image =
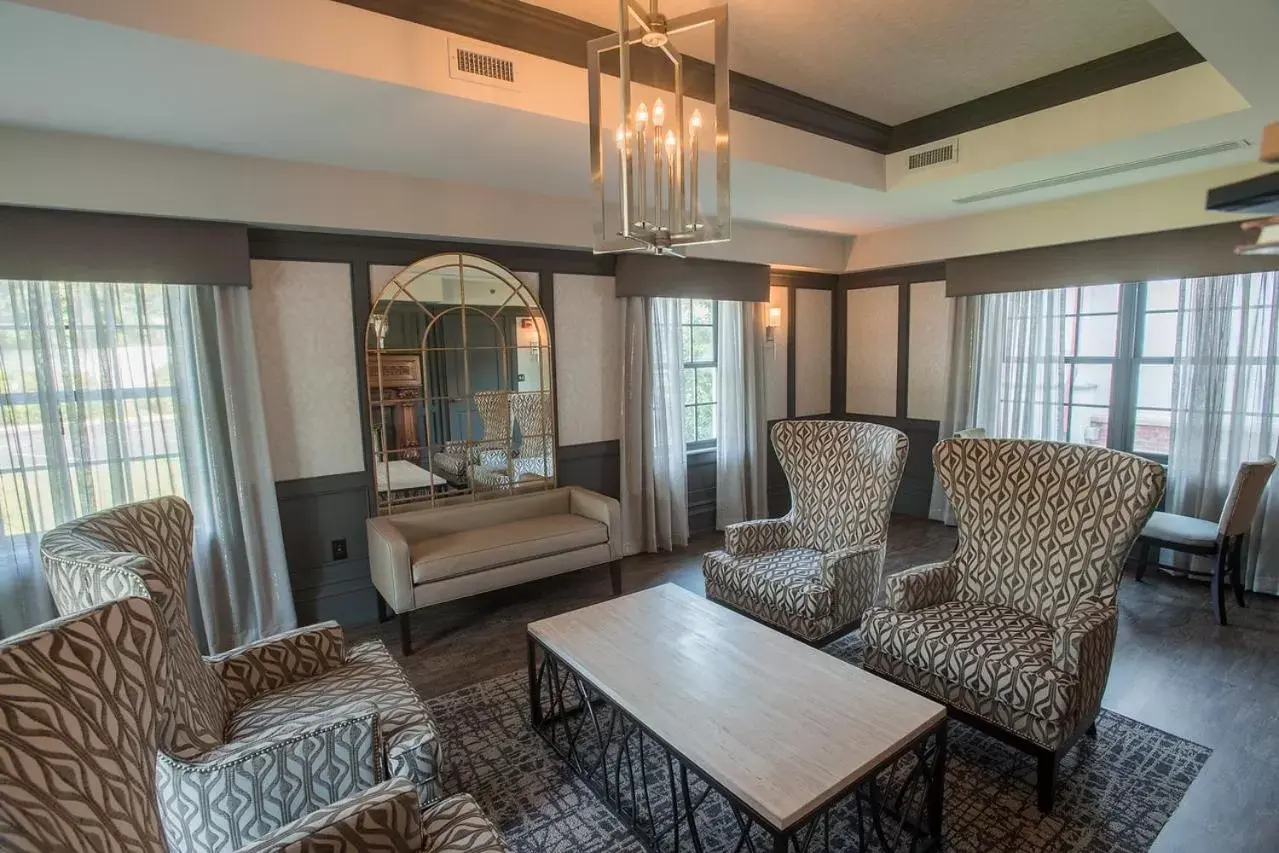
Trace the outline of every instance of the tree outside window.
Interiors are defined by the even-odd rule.
[[[684,391],[684,432],[686,445],[690,450],[713,446],[715,442],[715,392],[716,388],[717,316],[715,300],[707,299],[680,299],[681,341],[684,369],[683,383]]]

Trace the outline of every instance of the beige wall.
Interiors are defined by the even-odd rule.
[[[891,416],[896,415],[898,324],[898,287],[882,287],[851,290],[846,294],[848,334],[847,342],[846,411],[852,413]]]
[[[950,334],[950,304],[945,295],[945,281],[938,282],[916,283],[910,285],[910,332],[908,346],[909,362],[909,378],[907,400],[907,416],[914,419],[941,420],[945,410]]]
[[[830,413],[830,396],[832,344],[831,335],[832,295],[831,291],[801,288],[796,291],[796,366],[795,370],[796,390],[796,416]]]
[[[277,481],[361,471],[365,468],[360,424],[361,408],[357,384],[349,266],[344,264],[264,261],[252,261],[251,307],[273,475]]]
[[[846,408],[849,413],[895,417],[897,392],[899,287],[889,286],[848,291],[848,334]],[[907,396],[906,417],[927,420],[940,420],[944,413],[948,368],[951,301],[945,297],[945,281],[910,284]]]
[[[621,380],[621,302],[615,298],[613,277],[557,274],[554,279],[555,295],[555,327],[552,340],[556,355],[556,384],[559,444],[570,445],[620,439]]]

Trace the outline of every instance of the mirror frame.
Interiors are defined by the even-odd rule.
[[[412,509],[469,502],[556,488],[558,483],[558,434],[552,338],[547,319],[530,287],[506,267],[484,257],[463,252],[448,252],[422,258],[398,271],[372,298],[360,348],[366,372],[366,407],[369,430],[368,451],[372,468],[374,501],[378,515],[387,515]],[[551,468],[551,476],[537,476],[531,480],[516,479],[509,463],[514,449],[513,421],[504,438],[508,460],[506,484],[483,486],[474,481],[475,468],[483,467],[469,461],[474,448],[483,444],[484,439],[457,439],[465,443],[464,460],[467,467],[467,484],[461,487],[434,483],[441,478],[434,470],[431,457],[445,445],[431,434],[431,417],[427,414],[432,400],[445,397],[430,394],[425,363],[428,353],[440,351],[426,346],[426,337],[441,317],[456,312],[466,313],[466,271],[483,272],[485,281],[499,280],[510,288],[510,295],[498,305],[477,305],[472,309],[492,319],[506,306],[526,309],[539,337],[540,367],[545,386],[540,392],[517,392],[542,394],[547,423],[542,427],[543,459]],[[421,403],[426,434],[418,445],[428,458],[420,467],[429,475],[430,485],[406,490],[411,494],[396,500],[393,489],[379,489],[379,481],[390,484],[392,453],[379,452],[377,437],[385,423],[386,408],[403,409]],[[429,319],[417,348],[398,348],[386,353],[378,342],[385,336],[387,311],[377,306],[412,300]],[[418,278],[442,270],[456,270],[460,284],[460,302],[438,312],[413,296],[412,285]],[[466,387],[463,397],[470,412],[478,412],[468,369],[464,370]],[[406,392],[399,404],[384,395],[389,388]],[[503,353],[522,349],[503,340],[501,346]],[[400,411],[401,420],[419,415]],[[501,360],[502,375],[506,377],[506,357]]]

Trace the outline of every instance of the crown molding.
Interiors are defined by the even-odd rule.
[[[730,72],[730,101],[732,110],[885,155],[1046,109],[1203,62],[1203,57],[1179,34],[1173,34],[894,126],[892,126],[738,72]],[[336,0],[344,4],[578,67],[586,67],[586,43],[613,31],[520,0]],[[695,58],[686,58],[686,78],[689,95],[711,101],[711,65]],[[652,81],[658,70],[638,63],[633,75],[638,82]]]
[[[1181,34],[1175,33],[939,111],[893,126],[889,135],[889,152],[896,152],[960,134],[1098,94],[1178,70],[1205,61]]]

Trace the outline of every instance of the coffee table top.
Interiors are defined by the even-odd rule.
[[[674,585],[666,584],[529,624],[528,632],[628,713],[779,830],[792,826],[946,718],[944,706],[868,673]]]

